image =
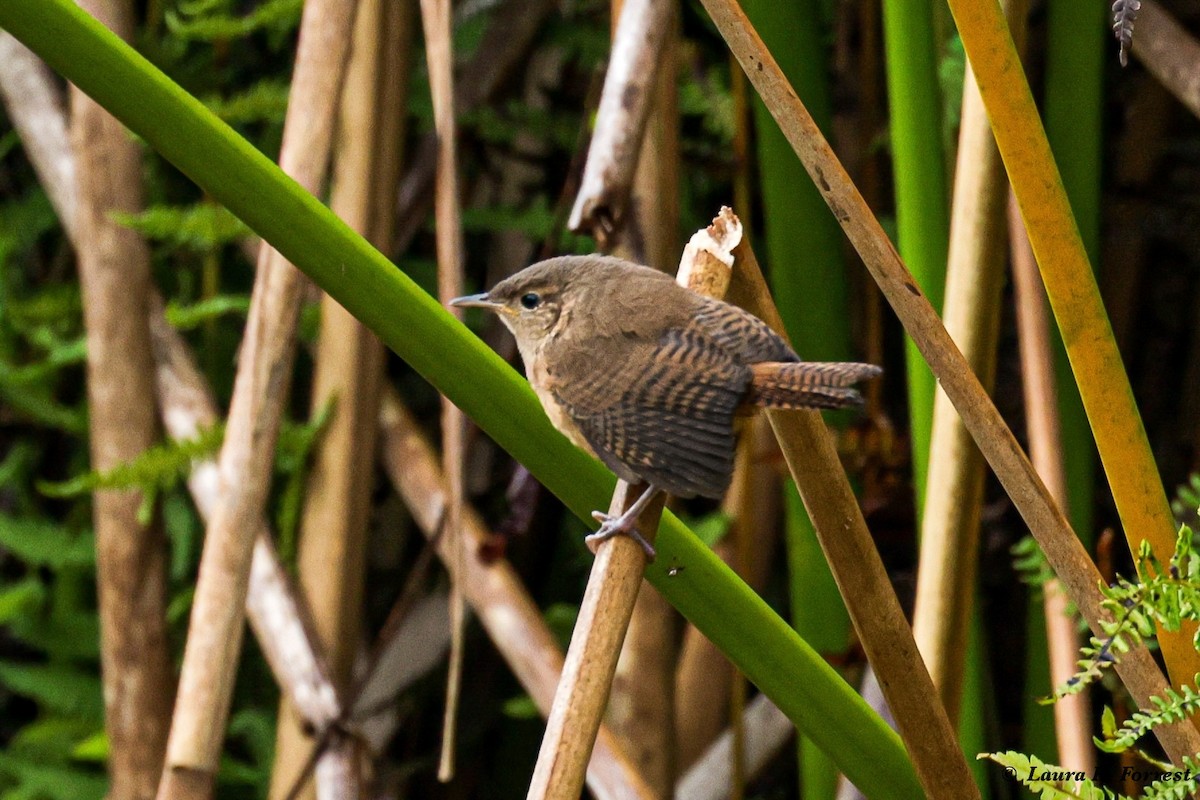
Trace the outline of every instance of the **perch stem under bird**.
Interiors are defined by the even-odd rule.
[[[763,322],[737,306],[703,296],[681,286],[665,273],[609,256],[560,256],[537,263],[496,284],[489,292],[450,300],[453,306],[483,308],[496,313],[515,336],[527,376],[551,422],[575,444],[596,456],[621,479],[650,486],[630,509],[618,517],[594,511],[601,528],[587,538],[591,544],[621,533],[634,537],[653,560],[654,549],[635,527],[638,514],[659,491],[682,497],[722,497],[731,479],[735,446],[734,417],[752,408],[840,408],[862,404],[854,384],[881,374],[880,367],[863,363],[802,362],[789,345]]]

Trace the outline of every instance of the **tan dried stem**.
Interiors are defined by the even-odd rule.
[[[435,192],[435,228],[438,271],[438,294],[443,303],[463,294],[461,213],[458,192],[456,134],[450,0],[421,0],[421,15],[425,35],[426,53],[438,144]],[[451,780],[454,774],[456,723],[462,675],[465,621],[463,590],[453,575],[462,573],[465,556],[461,525],[464,497],[465,415],[447,399],[443,397],[442,424],[443,469],[448,478],[449,498],[443,523],[444,534],[454,556],[456,568],[452,574],[451,605],[451,645],[438,779],[444,782]],[[462,309],[450,308],[451,313],[462,319]]]
[[[74,218],[67,228],[75,233],[87,343],[87,379],[91,468],[103,472],[136,458],[156,441],[159,434],[153,389],[153,360],[145,314],[152,285],[148,249],[137,233],[113,221],[113,213],[138,213],[143,205],[141,151],[124,127],[82,92],[72,88],[70,138],[75,160]],[[116,797],[144,800],[153,797],[164,753],[169,722],[168,701],[173,685],[166,621],[166,543],[159,521],[138,519],[145,495],[138,489],[99,489],[93,495],[93,516],[96,539],[101,664],[111,792]],[[132,4],[126,0],[85,0],[83,7],[126,40],[134,33]],[[64,172],[60,158],[57,174]]]
[[[584,772],[610,693],[617,662],[642,579],[646,555],[632,537],[616,536],[599,544],[562,673],[527,796],[532,800],[577,798],[582,788]],[[727,285],[730,256],[727,241],[741,239],[741,228],[716,224],[692,237],[695,243],[704,235],[713,241],[708,246],[686,247],[676,281],[690,288]],[[642,493],[646,487],[618,481],[608,513],[621,515]],[[637,527],[652,544],[663,506],[661,494],[638,518]]]
[[[818,411],[767,411],[768,417],[859,637],[880,680],[915,769],[929,798],[960,798],[979,795],[941,703],[931,702],[935,690],[918,652],[906,620],[837,455],[835,443]],[[782,336],[787,336],[756,258],[745,240],[735,251],[735,271],[729,299],[762,319]]]
[[[736,770],[731,768],[731,764],[742,763],[744,779],[753,779],[779,754],[795,733],[795,725],[766,696],[760,694],[747,704],[736,726],[721,732],[693,765],[680,778],[674,794],[675,800],[722,800],[734,796],[738,790]],[[738,738],[742,740],[741,752],[736,752]],[[743,738],[737,735],[738,727],[746,732]]]
[[[243,614],[255,532],[259,528],[267,494],[283,404],[288,393],[299,304],[305,284],[299,272],[272,249],[260,249],[259,265],[236,378],[225,440],[219,460],[224,499],[209,522],[193,606],[163,780],[158,794],[161,799],[210,797],[218,765],[241,643]],[[282,168],[308,190],[317,193],[325,175],[355,6],[351,0],[310,0],[305,4],[280,159]]]
[[[675,773],[674,677],[677,651],[678,614],[659,592],[639,591],[615,673],[607,718],[614,731],[621,737],[624,748],[659,797],[672,795]],[[659,73],[649,87],[651,108],[634,177],[632,206],[641,247],[632,259],[665,271],[672,267],[678,255],[678,118],[675,62],[677,14],[673,3],[668,5],[667,31],[657,57]],[[621,2],[613,2],[614,19],[620,14]]]
[[[477,555],[490,537],[477,513],[468,505],[464,508],[463,533],[470,546],[460,582],[482,625],[519,682],[525,688],[543,715],[548,715],[564,668],[562,654],[541,613],[509,563],[502,559],[484,561]],[[382,455],[388,474],[424,534],[429,538],[437,536],[447,501],[447,485],[432,447],[394,390],[386,390],[381,413]],[[621,751],[616,736],[606,727],[601,726],[586,771],[587,787],[596,797],[606,800],[655,797],[628,759]],[[437,539],[438,555],[449,570],[456,568],[444,538]],[[635,553],[641,554],[641,548],[630,542]]]
[[[343,703],[332,681],[325,654],[313,630],[311,615],[281,562],[265,523],[257,527],[246,605],[248,619],[278,684],[309,725],[321,730],[340,716]],[[149,317],[155,360],[156,383],[164,426],[169,436],[178,441],[192,440],[221,422],[217,404],[184,339],[164,318],[162,298],[154,297]],[[222,486],[218,465],[214,459],[201,459],[192,465],[187,484],[200,516],[207,521],[221,504]]]
[[[1012,254],[1023,393],[1032,462],[1052,495],[1064,509],[1068,502],[1053,354],[1051,347],[1049,311],[1037,264],[1015,199],[1009,197],[1008,209],[1010,250]],[[1059,764],[1069,770],[1095,774],[1095,750],[1092,742],[1090,694],[1087,690],[1060,698],[1054,705],[1055,729],[1059,752]],[[1053,578],[1042,587],[1047,633],[1051,681],[1054,686],[1063,686],[1074,675],[1080,644],[1073,614],[1068,613],[1068,600],[1058,580]],[[1032,691],[1044,691],[1038,687],[1030,687]]]
[[[730,519],[730,529],[713,549],[754,589],[760,591],[769,570],[781,508],[779,474],[766,455],[776,450],[774,436],[764,415],[755,415],[745,425],[739,440],[733,476],[722,507]],[[743,693],[736,685],[744,681],[720,650],[690,623],[685,630],[675,680],[677,762],[681,770],[690,770],[693,763],[705,753],[725,727],[727,720],[733,719],[736,734],[738,709],[733,695]]]
[[[461,115],[472,111],[492,97],[504,81],[529,53],[536,35],[545,19],[555,7],[553,0],[502,0],[490,15],[489,25],[472,58],[461,70],[455,85],[456,106]],[[429,133],[416,148],[402,183],[394,193],[396,198],[395,233],[388,252],[405,251],[425,223],[432,200],[431,186],[435,180],[437,157],[437,134]]]
[[[314,414],[332,403],[333,411],[313,454],[300,526],[297,572],[320,639],[331,661],[332,677],[342,694],[348,692],[352,663],[359,650],[371,480],[361,464],[373,462],[385,348],[376,337],[328,295],[321,294],[321,330],[315,353],[312,404]],[[411,24],[391,37],[385,27],[385,4],[380,0],[359,0],[336,134],[331,203],[334,212],[378,247],[391,237],[390,197],[381,197],[380,183],[395,172],[401,138],[392,118],[403,119],[393,100],[384,103],[383,87],[406,83]],[[308,769],[315,744],[313,734],[323,732],[286,700],[281,705],[270,797],[287,798]],[[315,767],[316,780],[294,796],[304,797],[354,794],[359,780],[353,740],[336,735],[321,752]],[[395,75],[384,71],[385,51],[401,53]],[[411,8],[410,3],[386,3],[399,9]],[[339,788],[340,780],[353,781]]]
[[[674,0],[624,0],[616,28],[594,130],[578,194],[568,222],[572,230],[594,232],[603,248],[608,236],[621,228],[631,190],[653,97],[659,66],[661,49],[671,27]]]
[[[1195,117],[1200,117],[1200,44],[1155,0],[1142,0],[1133,41],[1133,53],[1164,87],[1184,105]]]
[[[922,523],[913,634],[952,724],[957,724],[962,697],[968,628],[975,600],[980,518],[983,501],[984,475],[981,455],[946,394],[939,387],[935,394],[928,476]],[[965,71],[943,310],[943,324],[986,389],[993,385],[1000,324],[1001,293],[1004,279],[1007,177],[970,64]],[[1012,29],[1018,37],[1025,24],[1027,2],[1010,0],[1005,5]]]
[[[1098,585],[1100,576],[1065,519],[934,311],[915,283],[884,232],[738,5],[730,0],[703,0],[705,7],[800,158],[882,291],[950,398],[982,453],[1042,546],[1050,564],[1094,631],[1101,635]],[[1145,648],[1136,648],[1125,655],[1116,668],[1127,686],[1143,708],[1153,694],[1161,694],[1168,684]],[[1190,722],[1156,730],[1172,760],[1200,751],[1200,734]],[[932,770],[932,764],[917,769]]]
[[[76,193],[75,163],[69,145],[64,99],[51,70],[31,51],[5,31],[0,31],[0,98],[42,185],[58,214],[61,223],[73,242],[77,242]]]

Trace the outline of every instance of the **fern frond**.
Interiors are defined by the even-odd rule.
[[[104,472],[92,471],[63,482],[38,482],[38,489],[47,496],[59,498],[75,497],[100,489],[140,488],[150,497],[160,491],[174,487],[188,472],[193,461],[213,455],[220,448],[225,429],[219,425],[201,432],[196,438],[188,440],[173,440],[150,448],[134,459]]]
[[[251,235],[249,228],[222,206],[211,203],[198,203],[184,206],[154,205],[136,213],[113,212],[111,216],[120,224],[137,231],[149,239],[164,243],[169,249],[184,248],[204,252]]]
[[[1105,730],[1103,739],[1098,738],[1094,741],[1101,750],[1112,753],[1122,752],[1130,748],[1143,736],[1156,727],[1181,720],[1200,710],[1200,693],[1190,685],[1184,685],[1178,691],[1169,687],[1165,692],[1165,697],[1154,696],[1150,698],[1154,710],[1134,712],[1117,730]]]
[[[281,123],[285,117],[290,86],[287,82],[268,79],[264,79],[254,83],[245,90],[226,97],[213,96],[204,100],[205,105],[215,114],[227,123],[235,126],[241,124],[263,121]]]
[[[208,321],[227,314],[246,315],[249,309],[250,299],[248,295],[218,295],[187,306],[181,306],[172,301],[165,310],[165,316],[169,324],[181,331],[191,330]]]
[[[224,39],[240,39],[260,30],[269,29],[276,33],[294,30],[299,23],[303,0],[267,0],[243,17],[229,15],[226,4],[215,2],[181,3],[178,9],[166,12],[164,19],[170,32],[181,39],[210,41]]]
[[[981,753],[976,758],[991,760],[1003,766],[1008,775],[1044,800],[1127,800],[1124,797],[1094,783],[1082,771],[1070,771],[1058,766],[1044,763],[1036,757],[1012,751],[996,753]]]

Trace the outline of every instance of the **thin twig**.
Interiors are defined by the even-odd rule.
[[[226,436],[219,460],[224,498],[208,525],[187,640],[160,799],[209,797],[215,780],[240,649],[245,598],[254,540],[266,500],[277,434],[290,381],[295,329],[304,283],[302,275],[271,248],[262,248],[232,399]],[[325,172],[332,138],[333,125],[349,44],[354,6],[349,0],[310,0],[304,7],[297,57],[280,159],[281,167],[309,191],[318,192]]]
[[[61,223],[71,241],[78,242],[76,207],[75,163],[69,147],[64,99],[50,69],[38,57],[6,31],[0,30],[0,98],[43,187],[57,212]]]
[[[544,715],[550,711],[556,688],[565,670],[562,654],[541,614],[509,563],[503,559],[483,560],[476,555],[489,536],[477,514],[469,506],[464,509],[463,531],[470,544],[461,583],[485,630],[517,678]],[[446,485],[432,448],[394,390],[385,392],[381,414],[382,450],[386,470],[425,535],[430,537],[438,528],[446,504]],[[601,727],[587,766],[587,785],[594,795],[605,800],[620,798],[649,798],[654,796],[617,744],[616,737],[605,727]],[[438,543],[438,555],[449,570],[455,568],[449,551],[443,542]],[[641,547],[630,541],[634,554],[643,559]]]
[[[957,724],[962,698],[968,627],[974,605],[979,533],[984,484],[983,459],[945,392],[938,388],[935,395],[926,495],[924,500],[913,629],[915,639],[952,724]],[[969,63],[964,78],[961,120],[954,185],[943,316],[943,323],[986,389],[994,380],[1004,269],[1005,200],[1008,182]],[[1016,30],[1023,30],[1027,3],[1009,0],[1005,9]]]
[[[451,9],[449,0],[420,0],[438,146],[435,194],[435,227],[438,270],[438,296],[443,303],[463,294],[461,214],[458,193],[456,132],[451,31]],[[448,399],[443,397],[442,426],[443,468],[448,479],[449,493],[446,515],[447,544],[454,555],[456,569],[452,572],[451,607],[451,644],[438,778],[445,783],[454,776],[456,724],[462,676],[465,622],[465,604],[462,587],[454,577],[463,573],[465,543],[460,531],[464,497],[465,415]],[[452,307],[451,312],[461,319],[463,311]]]
[[[650,110],[662,45],[669,30],[674,4],[671,0],[625,0],[617,25],[593,135],[580,187],[568,224],[572,230],[593,232],[604,250],[606,237],[621,227]]]
[[[1045,551],[1049,561],[1096,634],[1103,635],[1097,587],[1101,578],[1057,505],[1047,491],[964,358],[946,332],[933,308],[917,287],[887,237],[797,96],[737,5],[729,0],[702,0],[710,14],[817,185],[904,326],[916,342],[989,463]],[[1118,672],[1141,705],[1166,688],[1167,682],[1145,648],[1135,648],[1118,663]],[[1200,751],[1200,734],[1190,722],[1156,729],[1171,758],[1176,759]],[[925,768],[946,775],[945,764],[926,763]]]
[[[87,340],[87,386],[91,467],[102,472],[138,457],[159,438],[153,390],[153,359],[144,311],[152,285],[149,250],[139,234],[115,222],[112,214],[139,212],[143,204],[141,150],[118,121],[79,90],[71,89],[70,141],[75,155],[75,214],[67,229],[74,232]],[[172,691],[173,678],[166,619],[166,542],[160,522],[139,520],[144,493],[137,489],[97,489],[93,495],[101,666],[111,789],[114,797],[148,800],[153,796],[161,768],[170,717],[163,701]],[[128,0],[85,0],[80,5],[123,38],[132,39],[135,29],[132,3]]]
[[[1031,458],[1051,494],[1065,509],[1068,501],[1053,354],[1050,343],[1048,310],[1035,259],[1014,200],[1010,199],[1008,212],[1023,390]],[[1092,743],[1090,694],[1086,689],[1060,698],[1053,706],[1060,765],[1069,770],[1094,774],[1095,750]],[[1057,578],[1042,586],[1051,682],[1055,686],[1064,685],[1075,672],[1080,643],[1074,617],[1067,612],[1068,601]],[[1045,691],[1037,687],[1029,687],[1033,691]]]
[[[777,755],[795,734],[795,725],[764,695],[759,695],[746,705],[744,712],[734,725],[722,732],[688,771],[681,776],[674,793],[675,800],[723,800],[737,793],[736,771],[731,769],[731,764],[743,763],[745,779],[753,779]],[[746,731],[741,753],[736,752],[738,727]]]

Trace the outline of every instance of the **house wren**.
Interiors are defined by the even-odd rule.
[[[515,337],[531,384],[553,424],[575,444],[596,456],[623,481],[648,483],[648,490],[620,517],[592,513],[604,525],[587,540],[599,541],[621,532],[633,536],[653,558],[653,549],[634,527],[639,513],[660,490],[681,497],[722,497],[731,479],[735,448],[734,417],[744,407],[789,408],[842,408],[863,402],[852,384],[880,374],[879,367],[858,363],[803,363],[785,341],[760,320],[736,306],[700,295],[676,283],[668,274],[609,256],[566,256],[539,262],[504,280],[485,293],[453,299],[451,305],[481,307],[497,313]]]

